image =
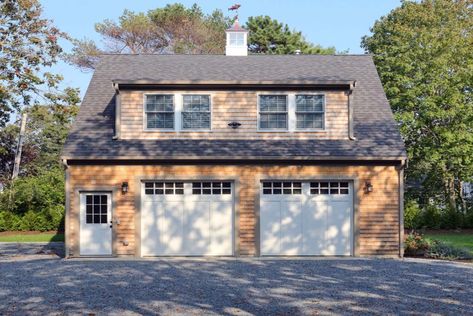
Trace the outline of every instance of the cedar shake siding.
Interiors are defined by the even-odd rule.
[[[257,110],[258,96],[262,94],[272,95],[307,94],[313,94],[306,91],[203,91],[145,91],[125,90],[120,92],[121,103],[119,132],[121,139],[173,139],[177,138],[188,139],[258,139],[348,139],[348,94],[344,91],[316,91],[325,96],[325,129],[318,131],[297,131],[267,132],[257,129],[258,108]],[[158,131],[146,130],[144,115],[144,105],[145,95],[156,94],[174,95],[174,99],[181,98],[183,94],[206,95],[211,95],[211,131]],[[231,122],[238,122],[242,125],[235,130],[227,125]]]
[[[398,256],[403,253],[400,248],[399,199],[399,169],[394,166],[319,166],[255,165],[216,165],[182,165],[176,166],[164,165],[102,166],[70,165],[68,169],[69,176],[68,209],[67,245],[70,256],[79,256],[79,191],[103,190],[112,192],[114,205],[113,216],[119,219],[121,223],[113,228],[113,244],[114,254],[120,256],[139,256],[140,243],[139,204],[141,179],[152,180],[174,179],[193,180],[202,178],[219,180],[224,179],[233,179],[236,184],[235,198],[236,224],[236,234],[235,245],[236,255],[245,256],[258,256],[258,211],[260,180],[274,178],[293,180],[340,179],[354,179],[354,256],[382,255],[387,256]],[[363,186],[367,180],[373,185],[373,192],[366,193]],[[121,194],[121,184],[125,181],[129,183],[129,191],[125,194]],[[124,241],[129,242],[125,247]]]

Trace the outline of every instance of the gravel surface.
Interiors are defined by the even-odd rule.
[[[62,257],[64,256],[64,242],[31,242],[27,243],[5,242],[0,242],[0,257],[14,257],[36,255],[52,255]]]
[[[473,314],[473,265],[467,264],[422,260],[344,259],[277,260],[272,259],[206,260],[179,259],[157,260],[67,260],[52,257],[36,256],[0,257],[0,315],[59,314],[135,315],[139,314],[166,315],[225,315],[374,314],[448,314],[452,315]]]

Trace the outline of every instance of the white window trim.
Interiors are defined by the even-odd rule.
[[[143,116],[142,114],[143,130],[145,132],[151,132],[174,133],[203,132],[208,132],[212,131],[213,111],[212,112],[213,97],[213,93],[199,92],[194,93],[190,92],[183,92],[169,93],[157,91],[155,92],[143,93],[143,104],[142,108]],[[182,126],[183,95],[205,95],[209,96],[210,104],[210,128],[202,129],[183,129]],[[147,96],[151,95],[169,95],[173,96],[174,112],[174,129],[154,128],[147,128],[146,101]]]
[[[326,93],[318,92],[306,92],[302,91],[300,92],[271,92],[257,93],[257,132],[262,133],[268,132],[269,133],[281,133],[294,132],[298,133],[309,132],[327,132],[326,111]],[[260,97],[265,95],[287,95],[287,129],[260,129]],[[297,128],[296,105],[296,95],[323,95],[323,108],[324,112],[323,121],[323,128]]]
[[[174,119],[174,128],[148,128],[147,119],[147,113],[146,108],[147,96],[160,95],[165,95],[172,96],[173,98],[174,117],[176,116],[177,107],[176,104],[176,99],[175,94],[169,93],[163,93],[157,92],[155,93],[144,93],[143,96],[143,130],[146,131],[150,131],[157,132],[155,131],[164,132],[175,132],[176,130],[176,120]]]
[[[179,131],[182,132],[208,132],[212,130],[212,94],[208,93],[184,93],[180,94],[180,103],[181,101],[179,112],[179,118],[178,116],[179,124]],[[184,96],[188,96],[190,95],[194,95],[209,96],[209,100],[210,122],[210,127],[208,128],[201,128],[185,129],[181,126],[183,126],[183,115],[182,117],[183,109],[183,100]],[[176,117],[177,119],[177,114]]]
[[[294,93],[293,95],[294,119],[293,127],[295,132],[318,131],[326,131],[326,94],[324,93],[306,93],[302,92],[300,93]],[[323,97],[323,105],[322,103],[323,109],[323,127],[321,128],[297,128],[297,117],[296,112],[297,114],[296,107],[296,96],[298,95],[322,95]],[[316,113],[314,112],[306,112],[309,113]]]
[[[290,111],[290,104],[289,95],[288,93],[280,92],[273,92],[275,93],[270,92],[264,93],[257,93],[257,132],[268,132],[272,133],[276,132],[280,132],[282,133],[290,131],[290,119],[289,115]],[[260,127],[260,97],[263,96],[270,96],[273,95],[282,95],[286,96],[287,104],[287,109],[286,114],[287,112],[287,121],[286,128],[284,129],[265,129]]]

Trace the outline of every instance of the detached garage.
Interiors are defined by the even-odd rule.
[[[312,181],[308,182],[294,181],[263,181],[261,186],[260,199],[260,231],[261,255],[353,255],[353,192],[352,183],[348,181]]]

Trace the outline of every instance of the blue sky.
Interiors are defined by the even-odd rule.
[[[399,0],[286,0],[243,0],[169,1],[134,0],[41,0],[43,7],[43,16],[54,21],[55,25],[75,38],[88,38],[100,40],[94,30],[94,24],[105,19],[111,19],[116,20],[122,13],[124,9],[140,12],[164,6],[168,3],[180,2],[187,6],[197,3],[201,6],[204,12],[209,13],[215,9],[220,9],[227,14],[227,8],[236,3],[240,3],[240,22],[244,23],[248,16],[268,15],[282,22],[287,23],[290,27],[303,32],[307,40],[325,46],[335,46],[338,51],[349,50],[350,53],[363,53],[360,44],[361,37],[369,33],[369,29],[377,19],[387,14],[400,4]],[[92,73],[84,73],[70,65],[61,63],[52,69],[65,77],[64,84],[68,86],[79,87],[82,95],[84,94]],[[67,52],[70,46],[66,43],[64,47]]]

